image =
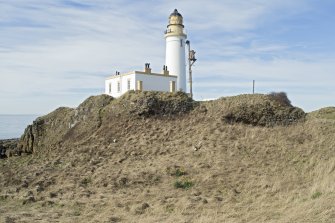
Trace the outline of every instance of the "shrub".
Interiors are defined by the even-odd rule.
[[[284,92],[272,92],[267,95],[272,99],[276,101],[280,104],[284,106],[287,106],[292,107],[291,102],[288,98],[286,93]]]

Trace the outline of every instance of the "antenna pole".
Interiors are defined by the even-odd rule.
[[[253,80],[253,95],[255,92],[255,80]]]
[[[188,46],[188,61],[189,77],[189,84],[190,96],[193,100],[193,95],[192,82],[193,84],[192,79],[192,66],[197,59],[195,57],[195,51],[193,50],[191,50],[190,45],[190,41],[188,40],[187,39],[186,43]]]

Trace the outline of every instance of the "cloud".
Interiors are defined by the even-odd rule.
[[[307,111],[315,110],[323,106],[330,106],[333,101],[333,95],[335,95],[334,80],[335,67],[333,65],[335,61],[325,58],[315,58],[314,62],[307,61],[279,59],[269,61],[245,59],[247,60],[221,61],[213,61],[207,62],[198,67],[196,67],[194,73],[201,73],[201,76],[194,76],[194,89],[196,98],[216,98],[225,95],[233,95],[241,93],[252,93],[252,80],[256,80],[256,92],[261,93],[269,93],[273,91],[285,91],[292,100],[293,103],[302,107]],[[209,92],[206,89],[216,89]],[[313,103],[310,102],[313,98]],[[201,91],[196,90],[201,89]]]
[[[318,87],[334,84],[332,64],[335,58],[330,49],[325,55],[324,49],[314,42],[292,38],[290,33],[293,25],[297,29],[307,25],[298,23],[281,23],[282,20],[293,19],[311,12],[315,7],[308,1],[273,0],[269,1],[254,0],[246,1],[239,0],[213,1],[162,1],[80,0],[57,0],[53,1],[31,0],[13,0],[0,3],[0,77],[2,86],[0,93],[1,113],[44,113],[64,104],[75,106],[82,99],[92,94],[102,93],[105,77],[116,71],[125,72],[142,69],[144,63],[150,62],[154,71],[159,71],[164,63],[165,51],[165,43],[163,32],[166,27],[169,14],[176,8],[183,14],[187,32],[193,48],[197,51],[198,60],[194,66],[195,97],[214,97],[249,92],[250,80],[256,79],[259,88],[263,91],[282,89],[292,92],[292,96],[302,101],[300,96],[307,92],[317,92]],[[28,109],[30,103],[38,106]],[[20,110],[20,103],[25,105]],[[294,89],[302,89],[300,93]],[[317,93],[322,97],[324,93]]]

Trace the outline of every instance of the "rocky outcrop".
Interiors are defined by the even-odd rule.
[[[102,95],[98,96],[93,96],[87,99],[75,109],[71,108],[61,107],[50,113],[35,120],[32,125],[28,125],[18,144],[18,149],[23,152],[28,153],[36,152],[39,148],[56,146],[64,141],[67,136],[71,136],[75,131],[72,129],[76,128],[78,133],[77,126],[81,125],[83,127],[88,131],[99,126],[99,111],[104,107],[110,103],[113,98],[106,95]]]
[[[0,159],[1,159],[16,155],[21,155],[21,153],[17,148],[17,144],[19,140],[20,139],[7,139],[5,140],[0,140]]]

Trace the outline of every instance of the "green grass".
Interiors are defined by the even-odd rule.
[[[178,177],[188,174],[186,172],[180,169],[176,169],[176,170],[173,174],[174,176]]]
[[[193,182],[187,180],[185,181],[177,181],[174,183],[174,187],[177,189],[183,189],[187,190],[191,188],[194,184]]]
[[[322,193],[318,191],[314,193],[311,198],[314,199],[315,199],[319,198],[322,194]]]

